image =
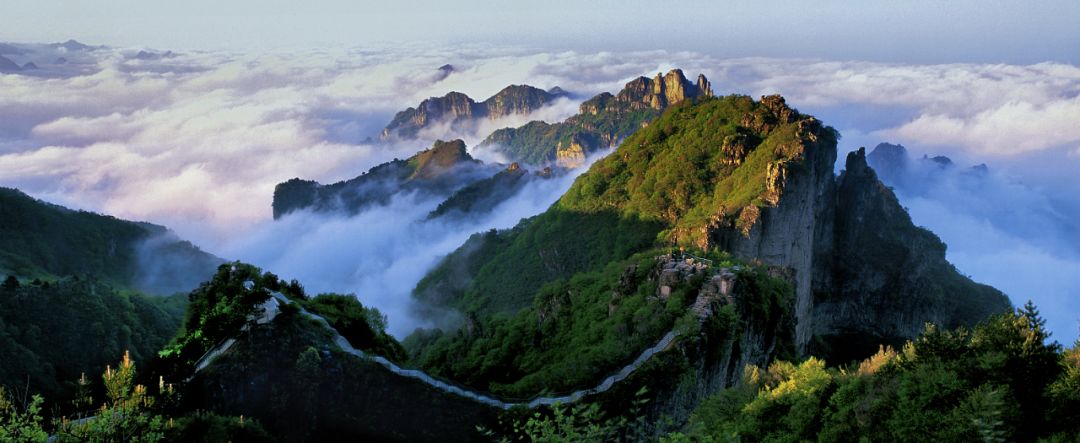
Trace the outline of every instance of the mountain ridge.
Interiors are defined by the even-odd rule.
[[[380,134],[380,139],[387,140],[392,138],[415,139],[421,130],[434,124],[448,123],[453,127],[460,127],[481,119],[493,120],[512,115],[526,115],[560,98],[568,96],[561,88],[555,87],[548,91],[527,85],[511,85],[506,87],[482,102],[477,102],[465,94],[458,92],[451,92],[441,97],[432,97],[424,100],[415,108],[411,107],[397,113]]]

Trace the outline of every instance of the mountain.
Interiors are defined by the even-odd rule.
[[[100,374],[105,366],[127,351],[139,361],[150,361],[179,329],[186,302],[186,294],[167,297],[147,296],[123,290],[94,277],[64,277],[53,281],[7,279],[0,289],[0,385],[12,389],[28,390],[30,394],[42,394],[51,400],[50,407],[67,408],[74,393],[74,384],[82,374]]]
[[[169,294],[190,290],[212,273],[222,260],[177,237],[164,227],[146,223],[128,221],[84,211],[75,211],[37,200],[15,189],[0,188],[0,273],[26,278],[49,279],[68,276],[92,276],[120,286],[157,294]]]
[[[428,219],[435,219],[440,217],[454,219],[468,214],[489,213],[501,203],[514,196],[533,179],[546,179],[554,177],[555,173],[549,167],[531,174],[526,170],[516,163],[512,163],[505,169],[488,178],[476,181],[461,188],[440,204],[428,215]]]
[[[238,263],[220,268],[216,277],[192,294],[184,332],[161,355],[176,377],[190,377],[184,388],[185,407],[254,416],[287,441],[300,441],[334,436],[401,441],[447,438],[464,441],[480,439],[477,424],[500,433],[514,431],[499,420],[547,420],[552,403],[597,404],[623,423],[610,440],[652,439],[687,420],[712,395],[738,385],[744,368],[765,367],[775,360],[817,355],[841,362],[870,355],[869,344],[915,338],[926,320],[945,327],[969,325],[1010,309],[1002,293],[964,278],[944,260],[944,246],[931,232],[915,227],[892,193],[867,165],[865,150],[851,153],[839,178],[833,173],[838,133],[787,105],[782,97],[727,96],[684,100],[626,139],[614,153],[595,163],[549,210],[508,230],[479,233],[443,260],[415,289],[416,298],[462,312],[460,330],[419,330],[404,341],[404,352],[384,333],[384,317],[349,296],[306,296],[301,285]],[[418,176],[418,167],[445,156],[431,151],[397,174],[403,180]],[[523,177],[520,168],[507,168],[500,181]],[[794,373],[779,365],[771,377],[781,378]],[[748,378],[745,384],[771,383],[771,379]],[[583,417],[586,426],[601,418]]]
[[[458,92],[451,92],[442,97],[434,97],[424,100],[415,108],[409,108],[396,114],[391,121],[383,130],[380,137],[384,140],[392,138],[415,139],[421,130],[436,124],[449,124],[451,128],[459,129],[484,119],[493,120],[512,115],[526,115],[566,95],[560,88],[553,93],[527,85],[510,85],[486,100],[478,103],[466,95]],[[453,68],[448,65],[439,70],[445,76],[452,72]]]
[[[680,69],[675,69],[662,76],[658,73],[655,78],[639,77],[627,83],[617,95],[606,93],[595,96],[580,105],[578,114],[560,123],[551,124],[541,121],[534,121],[518,128],[507,128],[496,131],[486,138],[477,148],[493,148],[513,161],[539,165],[554,163],[568,167],[578,167],[584,163],[586,155],[604,148],[613,148],[629,135],[655,118],[666,108],[688,99],[712,96],[711,85],[704,75],[699,75],[696,83],[689,82]]]
[[[0,43],[0,55],[24,55],[27,51],[15,45],[4,43]]]
[[[10,59],[0,56],[0,72],[16,72],[21,71],[22,68],[16,63]]]
[[[795,348],[801,353],[815,353],[842,360],[872,353],[879,342],[893,343],[915,337],[927,320],[949,327],[968,324],[1009,308],[1008,300],[997,290],[969,281],[944,260],[944,245],[931,233],[914,226],[892,194],[865,165],[865,154],[855,153],[848,160],[848,171],[838,179],[832,173],[836,154],[836,133],[815,119],[787,106],[782,97],[770,96],[756,102],[747,97],[733,96],[677,105],[623,142],[615,153],[598,162],[549,210],[509,231],[472,239],[418,284],[415,294],[422,300],[448,305],[480,317],[500,312],[515,312],[533,304],[543,286],[659,246],[681,245],[703,251],[723,250],[740,259],[790,269],[795,289]],[[490,251],[483,257],[470,257],[468,251]]]
[[[376,166],[364,174],[349,180],[327,185],[297,178],[278,184],[275,188],[273,203],[273,214],[275,219],[298,210],[309,209],[322,212],[343,211],[354,214],[373,205],[386,205],[393,196],[419,191],[432,195],[446,197],[465,184],[487,177],[492,173],[479,161],[470,157],[462,140],[446,142],[439,140],[430,147],[405,160],[398,159]]]
[[[69,51],[82,51],[100,49],[100,46],[92,46],[84,44],[73,39],[69,39],[68,41],[61,43],[54,43],[47,45],[50,47],[56,49],[63,49]]]

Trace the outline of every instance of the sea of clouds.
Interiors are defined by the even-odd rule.
[[[1030,298],[1042,307],[1058,340],[1072,342],[1080,330],[1080,256],[1080,240],[1072,220],[1080,220],[1080,181],[1075,176],[1080,154],[1080,67],[1064,64],[954,64],[920,65],[805,59],[720,59],[694,52],[550,52],[482,46],[436,48],[416,46],[274,53],[184,52],[158,57],[139,57],[137,49],[103,48],[70,52],[66,65],[50,65],[60,48],[40,49],[40,71],[0,74],[0,186],[16,187],[52,203],[166,225],[209,251],[227,258],[248,260],[318,291],[352,292],[388,313],[392,330],[400,337],[418,323],[409,316],[408,291],[431,266],[475,231],[513,226],[520,218],[538,214],[569,186],[573,176],[536,184],[486,217],[445,226],[417,222],[439,202],[408,195],[351,218],[297,214],[273,223],[270,205],[275,184],[294,177],[330,182],[350,178],[386,160],[408,157],[437,138],[464,138],[471,148],[494,129],[536,119],[556,122],[574,113],[580,101],[602,91],[615,92],[631,78],[681,67],[691,79],[704,72],[718,94],[783,94],[791,105],[819,117],[842,132],[841,153],[886,141],[905,144],[913,154],[947,154],[960,164],[987,163],[997,183],[984,190],[944,188],[933,192],[899,196],[917,223],[936,231],[949,246],[949,257],[962,272],[1006,291],[1018,305]],[[515,116],[454,134],[437,127],[422,133],[422,140],[384,144],[371,141],[396,113],[427,98],[459,90],[481,101],[508,85],[524,83],[546,89],[557,85],[575,94],[529,116]],[[32,53],[6,56],[22,64],[36,56]],[[448,63],[456,69],[446,78],[436,68]],[[480,159],[500,160],[490,152],[474,152]],[[1019,231],[1014,226],[1049,226]],[[1032,220],[1031,214],[1056,214]]]

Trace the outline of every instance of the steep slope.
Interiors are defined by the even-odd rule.
[[[888,342],[913,337],[927,320],[947,325],[970,324],[991,313],[1008,310],[1008,301],[1001,293],[970,281],[945,262],[940,239],[913,226],[893,195],[855,158],[852,172],[838,184],[833,174],[837,136],[833,130],[787,106],[782,97],[770,96],[758,101],[736,96],[679,104],[622,143],[618,151],[598,162],[549,210],[514,229],[473,239],[418,284],[416,293],[421,299],[440,302],[483,317],[496,312],[514,312],[533,303],[534,294],[546,283],[594,269],[657,245],[684,245],[700,250],[725,250],[740,258],[790,269],[795,288],[795,347],[801,352],[821,352],[841,359],[874,351],[845,340],[859,334]],[[891,257],[878,257],[876,244],[886,240],[896,248]],[[898,258],[925,259],[924,265],[891,259]],[[475,258],[472,251],[490,251],[490,255]],[[503,247],[487,248],[482,242],[493,242]]]
[[[0,188],[0,273],[30,278],[47,278],[78,275],[93,276],[124,287],[160,294],[188,291],[211,274],[222,260],[200,250],[192,244],[181,240],[165,228],[147,223],[132,222],[84,211],[74,211],[34,199],[15,189]]]
[[[393,138],[408,139],[415,139],[420,131],[428,127],[439,124],[447,124],[453,129],[461,129],[473,124],[478,120],[494,120],[511,115],[524,115],[532,112],[567,94],[559,88],[553,88],[550,92],[527,85],[512,85],[505,88],[483,102],[477,102],[461,92],[451,92],[442,97],[434,97],[424,100],[415,108],[409,108],[396,114],[389,124],[384,128],[380,136],[384,140]]]
[[[73,384],[83,374],[97,374],[126,351],[141,361],[148,361],[178,331],[185,301],[185,296],[152,297],[120,291],[98,279],[73,277],[50,282],[18,282],[12,279],[0,287],[0,386],[30,390],[34,394],[42,394],[64,409],[73,392]]]
[[[394,195],[412,192],[420,192],[445,197],[462,186],[487,177],[494,172],[469,155],[462,140],[446,142],[439,140],[430,147],[405,160],[396,160],[373,167],[364,174],[352,179],[327,185],[297,178],[277,185],[273,196],[273,213],[275,220],[293,211],[307,209],[324,212],[341,211],[354,214],[373,205],[386,205]]]
[[[537,165],[553,163],[569,167],[579,167],[587,155],[602,148],[613,148],[626,137],[655,118],[666,108],[685,100],[712,95],[711,85],[703,74],[698,77],[697,84],[686,79],[681,70],[675,69],[662,76],[658,73],[655,78],[640,77],[627,83],[617,95],[605,93],[596,96],[581,104],[579,114],[572,117],[561,123],[549,124],[542,121],[533,121],[521,127],[501,129],[491,134],[479,147],[496,149],[513,161]]]
[[[873,169],[868,166],[864,148],[848,155],[845,169],[838,179],[838,202],[835,226],[832,291],[815,298],[813,308],[815,341],[810,348],[811,353],[828,356],[840,363],[865,357],[873,353],[880,344],[900,345],[921,333],[925,321],[950,329],[962,326],[971,326],[995,314],[1010,310],[1008,298],[994,288],[976,283],[958,272],[945,258],[946,245],[928,230],[915,226],[891,190],[879,181]]]
[[[505,169],[486,179],[476,181],[460,189],[440,204],[428,215],[428,219],[456,219],[469,214],[488,213],[501,203],[514,196],[532,180],[553,178],[554,174],[549,167],[531,174],[527,170],[522,168],[516,163],[512,163]]]

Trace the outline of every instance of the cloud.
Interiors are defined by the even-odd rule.
[[[707,74],[717,94],[784,94],[789,103],[842,131],[841,151],[885,140],[906,143],[919,153],[943,153],[980,162],[1056,192],[1028,208],[1058,209],[1066,219],[1080,217],[1077,200],[1080,185],[1072,178],[1080,160],[1080,67],[1064,64],[906,64],[808,59],[719,58],[703,53],[668,51],[616,52],[538,52],[530,49],[467,45],[450,48],[419,46],[252,53],[178,51],[177,57],[133,61],[129,49],[102,49],[70,57],[79,62],[50,76],[0,75],[0,185],[18,187],[35,196],[69,206],[164,224],[208,250],[228,257],[248,258],[277,272],[294,269],[306,284],[373,297],[405,297],[405,290],[365,273],[369,269],[383,269],[398,282],[413,280],[440,255],[480,228],[509,225],[546,207],[535,203],[504,211],[506,219],[469,222],[467,226],[435,230],[442,238],[379,226],[395,215],[386,212],[331,222],[313,218],[270,222],[272,193],[276,184],[296,176],[327,183],[353,177],[388,159],[408,157],[437,138],[465,138],[472,147],[491,130],[537,118],[556,122],[575,112],[578,101],[604,91],[616,92],[630,79],[679,67],[693,80],[699,72]],[[454,134],[440,125],[422,133],[422,140],[382,146],[368,142],[396,113],[427,98],[457,90],[481,101],[509,84],[524,84],[545,88],[559,86],[578,95],[576,100],[561,100],[528,117],[511,116]],[[999,271],[974,257],[978,250],[965,233],[1001,234],[1020,247],[992,252],[1048,264],[1069,258],[1044,244],[1053,236],[1028,241],[1023,232],[1006,228],[1001,214],[987,214],[967,205],[953,208],[959,221],[990,217],[992,230],[960,231],[934,225],[934,211],[913,211],[915,221],[939,230],[961,270],[987,282]],[[329,238],[382,231],[380,239],[355,239],[352,258]],[[349,264],[322,270],[304,263],[318,263],[320,247]],[[396,200],[389,210],[403,210],[402,220],[414,220],[420,209],[438,202],[420,202],[413,213]],[[261,231],[264,252],[237,245]],[[442,79],[436,68],[449,62],[456,71]],[[548,202],[560,189],[536,190]],[[401,247],[381,242],[394,235],[402,236]],[[1067,278],[1053,275],[1046,280],[1068,285]],[[945,196],[921,196],[929,201],[948,202]],[[431,249],[418,259],[412,248]],[[374,257],[366,267],[354,257]],[[388,251],[389,257],[368,255],[372,251]]]
[[[358,294],[362,303],[379,308],[388,317],[390,333],[402,339],[418,327],[432,327],[442,321],[421,313],[410,293],[417,283],[444,256],[463,244],[471,234],[492,229],[506,229],[514,226],[523,218],[541,213],[569,188],[573,181],[585,169],[580,169],[571,174],[545,180],[532,180],[512,198],[500,204],[490,212],[450,221],[439,218],[429,221],[423,219],[443,200],[419,194],[396,194],[389,205],[373,207],[352,216],[301,211],[290,214],[277,221],[262,222],[228,241],[223,250],[226,255],[259,265],[284,277],[301,281],[309,294],[330,292]],[[589,163],[607,153],[603,152],[590,158]]]

